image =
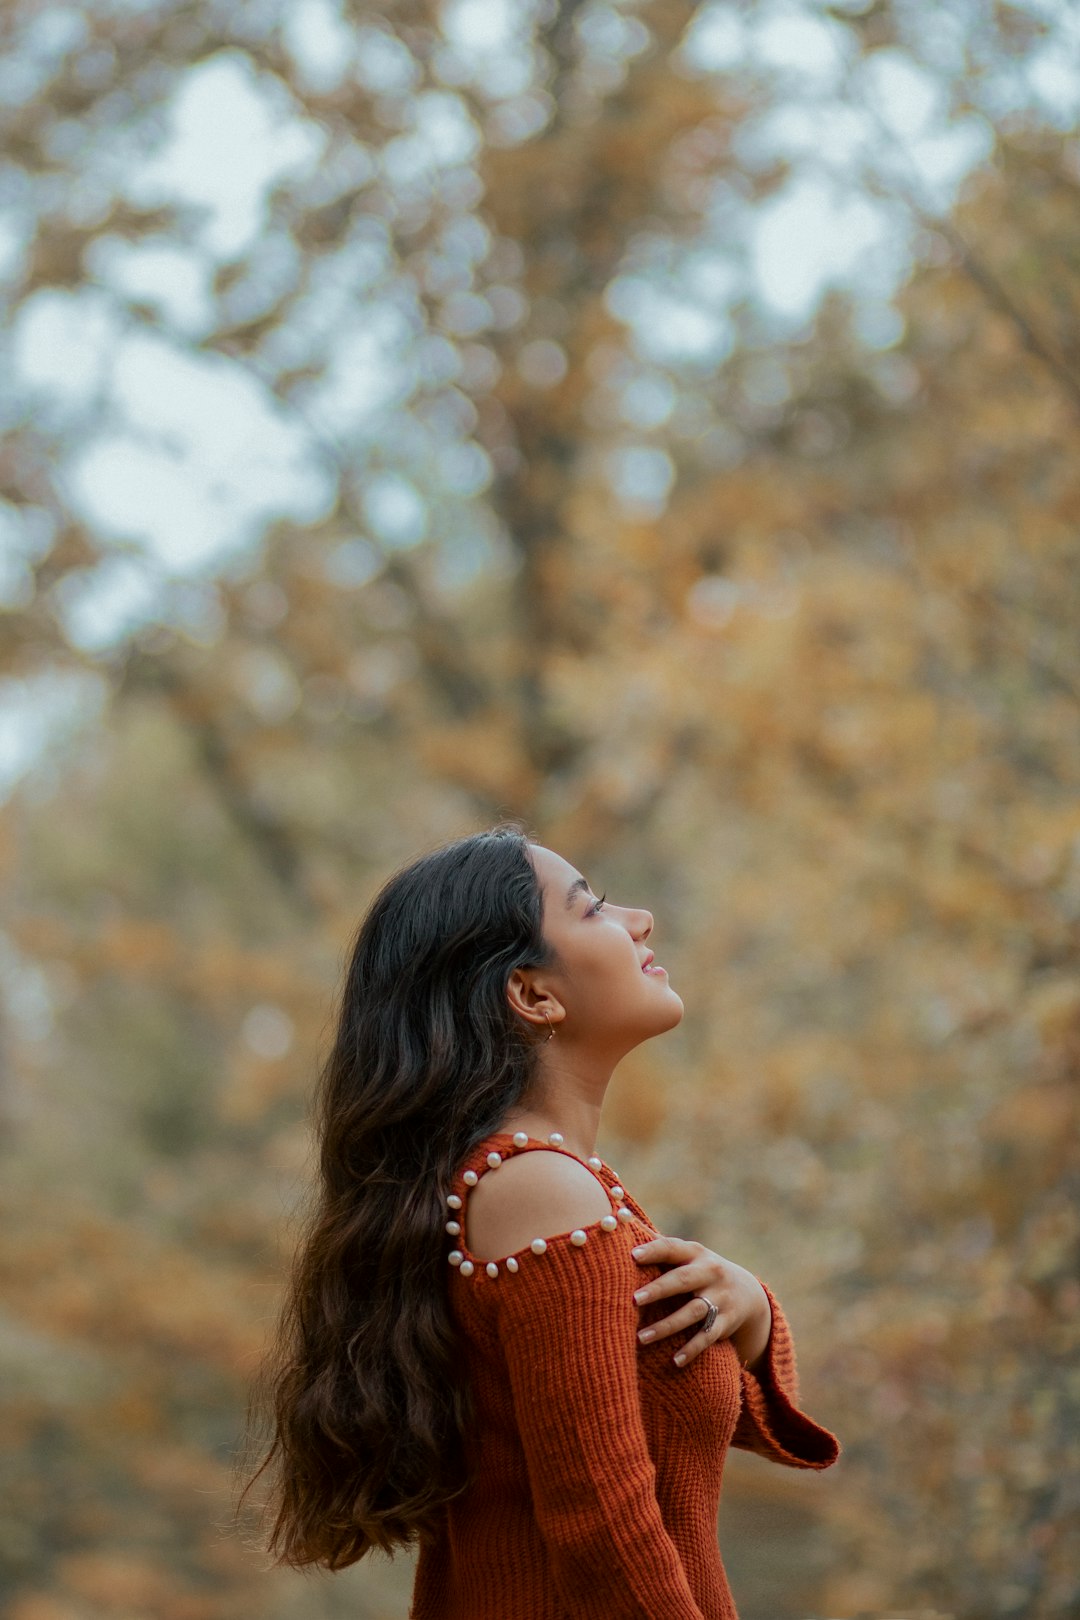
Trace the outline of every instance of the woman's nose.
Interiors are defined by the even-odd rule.
[[[634,913],[638,924],[634,930],[635,938],[646,940],[652,932],[654,921],[652,914],[646,910],[641,910]]]

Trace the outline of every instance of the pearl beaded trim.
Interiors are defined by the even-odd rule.
[[[623,1201],[626,1195],[620,1184],[610,1187],[611,1198],[622,1206],[615,1212],[609,1212],[599,1220],[598,1225],[604,1232],[614,1232],[619,1225],[634,1219],[633,1211]],[[456,1247],[448,1255],[449,1263],[460,1271],[461,1276],[472,1276],[478,1268]],[[569,1242],[578,1249],[587,1243],[589,1232],[579,1227],[569,1234]],[[535,1237],[528,1246],[537,1258],[546,1252],[549,1243],[542,1237]],[[486,1165],[491,1171],[499,1168],[504,1161],[503,1156],[494,1151],[486,1155]],[[463,1200],[460,1195],[451,1193],[445,1198],[448,1209],[457,1212],[463,1208]],[[499,1276],[499,1264],[494,1261],[482,1263],[483,1272],[492,1280]],[[445,1223],[445,1230],[453,1237],[460,1237],[462,1228],[459,1220],[451,1219]],[[468,1169],[463,1174],[463,1180],[467,1187],[476,1186],[480,1178],[476,1170]],[[520,1269],[520,1261],[514,1256],[508,1256],[504,1262],[507,1271],[515,1275]],[[530,1139],[525,1131],[517,1131],[512,1139],[517,1147],[526,1147]],[[547,1141],[554,1147],[561,1147],[565,1137],[558,1131],[549,1134]],[[603,1161],[595,1154],[586,1161],[596,1173],[603,1169]]]

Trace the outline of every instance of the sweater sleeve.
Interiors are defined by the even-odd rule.
[[[798,1408],[799,1388],[794,1343],[783,1309],[767,1285],[762,1281],[772,1312],[772,1325],[763,1363],[756,1374],[741,1368],[742,1406],[731,1444],[735,1448],[756,1452],[785,1466],[822,1470],[836,1461],[842,1450],[838,1438]]]
[[[638,1391],[635,1288],[640,1286],[640,1271],[629,1251],[636,1238],[622,1226],[609,1232],[593,1224],[579,1247],[565,1234],[549,1239],[542,1255],[523,1250],[518,1274],[500,1278],[498,1322],[538,1525],[548,1550],[553,1579],[568,1620],[702,1620],[678,1553],[663,1524],[655,1493],[655,1470],[647,1447]]]

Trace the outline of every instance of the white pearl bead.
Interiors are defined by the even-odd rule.
[[[454,1266],[461,1266],[464,1256],[460,1250],[455,1249],[448,1254],[449,1263]]]
[[[607,1231],[614,1231],[617,1227],[617,1217],[613,1214],[608,1214],[601,1218],[600,1224],[603,1229]]]
[[[618,1219],[624,1222],[628,1222],[634,1219],[633,1211],[627,1206],[622,1206],[618,1212]]]
[[[577,1229],[570,1234],[570,1239],[571,1243],[577,1246],[581,1246],[585,1244],[587,1240],[587,1234],[585,1230],[581,1229]]]
[[[530,1246],[533,1253],[537,1255],[541,1255],[546,1251],[547,1245],[546,1240],[539,1237],[532,1240]]]
[[[463,1179],[467,1185],[472,1186],[476,1185],[479,1179],[476,1171],[469,1169],[464,1172]]]
[[[560,1146],[564,1141],[564,1137],[562,1133],[556,1131],[549,1134],[548,1140],[551,1145]]]
[[[488,1276],[495,1279],[498,1275],[498,1265],[494,1262],[488,1262],[485,1268]]]
[[[611,1196],[617,1201],[621,1201],[625,1196],[623,1187],[614,1184],[611,1189]]]
[[[453,1220],[446,1223],[445,1229],[451,1236],[458,1236],[461,1232],[461,1227],[458,1222]]]
[[[474,1268],[473,1263],[468,1260],[463,1260],[460,1266],[460,1274],[467,1276],[472,1275]]]
[[[602,1167],[602,1160],[597,1156],[590,1156],[587,1162],[593,1169],[599,1171]]]
[[[527,1132],[522,1131],[514,1132],[513,1139],[514,1143],[519,1147],[523,1147],[527,1145],[529,1140]]]
[[[515,1274],[519,1269],[519,1263],[515,1257],[512,1256],[507,1258],[506,1263],[507,1269]]]
[[[461,1209],[462,1205],[462,1200],[460,1196],[455,1194],[447,1195],[446,1201],[449,1207],[455,1210]]]
[[[492,1152],[487,1157],[487,1163],[492,1169],[497,1168],[501,1165],[502,1161],[501,1155],[496,1152]]]

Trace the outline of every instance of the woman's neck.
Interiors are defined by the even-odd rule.
[[[516,1107],[508,1111],[500,1128],[511,1133],[521,1129],[539,1140],[547,1140],[554,1132],[564,1137],[561,1145],[585,1160],[595,1155],[603,1100],[620,1054],[586,1054],[565,1049],[557,1050],[557,1036],[550,1044],[539,1048],[537,1068],[528,1091]]]

